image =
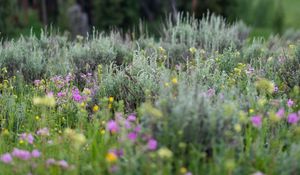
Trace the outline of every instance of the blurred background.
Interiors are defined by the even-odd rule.
[[[0,0],[0,27],[1,37],[12,38],[22,35],[29,35],[31,31],[37,34],[41,33],[41,28],[45,27],[55,29],[59,29],[59,32],[74,36],[79,35],[86,35],[86,32],[92,31],[94,27],[98,30],[103,31],[107,31],[111,29],[119,29],[125,32],[131,32],[138,29],[140,22],[146,25],[150,34],[157,35],[160,33],[161,22],[165,22],[169,15],[174,16],[179,12],[188,12],[195,15],[195,17],[200,18],[209,11],[224,16],[228,22],[234,22],[240,20],[244,21],[248,25],[252,27],[252,36],[261,36],[266,37],[271,34],[280,34],[289,28],[300,29],[300,0]]]

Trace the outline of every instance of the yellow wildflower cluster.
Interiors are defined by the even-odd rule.
[[[54,107],[56,103],[55,98],[52,96],[45,96],[43,97],[34,97],[33,100],[33,104],[36,105],[40,105],[45,106]]]
[[[262,93],[272,94],[274,91],[274,87],[275,87],[274,83],[266,79],[262,78],[259,79],[259,80],[255,82],[255,85],[258,91]]]

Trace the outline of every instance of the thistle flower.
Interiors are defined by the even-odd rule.
[[[148,140],[147,144],[148,150],[152,151],[157,149],[157,141],[155,139],[152,139]]]
[[[127,136],[129,140],[131,140],[133,143],[137,138],[137,133],[135,132],[130,132]]]
[[[288,107],[292,107],[294,105],[294,101],[292,99],[288,99],[287,104]]]
[[[107,124],[107,128],[111,133],[115,133],[119,131],[119,127],[117,123],[118,122],[113,121],[115,120],[110,120]]]
[[[130,114],[127,118],[127,121],[133,122],[136,121],[136,116],[134,114]]]
[[[280,108],[276,114],[276,117],[277,115],[280,119],[281,118],[283,117],[285,112],[284,108]]]
[[[288,123],[292,124],[296,124],[299,120],[299,118],[296,113],[292,113],[288,115]]]
[[[57,161],[57,166],[58,164],[61,168],[66,169],[69,167],[69,166],[68,162],[64,160],[59,160],[61,161]]]
[[[15,147],[12,153],[12,156],[16,157],[22,160],[29,160],[31,157],[31,153],[29,151],[23,150],[16,148]]]
[[[35,158],[36,158],[40,157],[41,153],[40,154],[39,150],[35,149],[31,152],[31,156]]]
[[[253,125],[253,126],[258,128],[261,127],[262,123],[262,117],[259,115],[251,117],[251,121]]]
[[[0,159],[3,163],[8,164],[10,164],[13,160],[13,159],[10,153],[3,153],[5,154],[1,155]]]

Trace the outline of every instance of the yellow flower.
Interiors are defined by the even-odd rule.
[[[108,104],[108,109],[111,109],[112,108],[112,104],[110,104],[112,103]]]
[[[108,152],[110,153],[107,153],[106,157],[106,161],[110,163],[112,163],[116,162],[118,158],[116,154],[112,152]]]
[[[101,129],[100,132],[101,135],[104,135],[105,133],[105,129]]]
[[[169,87],[169,83],[166,82],[164,85],[166,86],[164,87]]]
[[[39,116],[35,116],[36,121],[37,120],[40,120],[40,117]]]
[[[52,96],[47,96],[43,97],[34,97],[33,100],[33,104],[36,105],[41,105],[45,106],[54,107],[56,103],[55,100],[56,99]]]
[[[188,50],[192,53],[190,54],[195,54],[196,52],[196,48],[194,47],[192,47]]]
[[[109,101],[111,104],[114,100],[114,97],[109,97]]]
[[[250,114],[254,113],[254,109],[250,108],[249,111]]]
[[[173,155],[172,151],[165,147],[161,148],[158,150],[158,153],[159,157],[163,158],[164,159],[168,159],[172,157]]]
[[[175,77],[173,78],[171,79],[173,80],[171,80],[173,84],[177,84],[178,82],[177,78]]]
[[[19,144],[23,144],[25,142],[21,139],[19,142]]]
[[[186,174],[187,173],[187,169],[185,167],[181,167],[180,170],[181,175],[182,174]]]
[[[99,111],[99,106],[98,105],[94,105],[92,110],[94,111],[92,112],[96,112]]]
[[[235,131],[239,133],[241,130],[242,129],[240,123],[239,125],[238,123],[234,125],[234,127]]]

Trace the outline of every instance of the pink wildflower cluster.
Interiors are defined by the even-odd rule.
[[[30,134],[26,133],[23,133],[21,134],[19,139],[23,141],[27,141],[27,143],[32,144],[33,144],[34,140],[34,139],[33,135],[29,133]]]
[[[114,134],[118,133],[121,129],[125,129],[123,130],[127,131],[127,135],[126,139],[133,143],[137,143],[139,137],[145,143],[148,150],[152,151],[157,149],[157,141],[153,138],[151,136],[147,135],[141,133],[141,126],[137,124],[137,119],[135,114],[132,114],[128,115],[126,119],[119,113],[117,113],[115,118],[117,118],[115,120],[111,120],[108,122],[106,127],[109,132],[113,134]]]
[[[46,163],[47,166],[51,166],[55,165],[58,166],[63,169],[68,169],[70,166],[67,161],[63,160],[56,160],[52,158],[51,158],[47,160]]]
[[[31,152],[29,152],[29,151],[16,148],[15,147],[11,153],[5,153],[1,155],[0,159],[3,163],[8,164],[12,163],[14,157],[15,158],[22,160],[28,160],[32,158],[37,158],[41,156],[41,154],[39,150],[35,149]]]

